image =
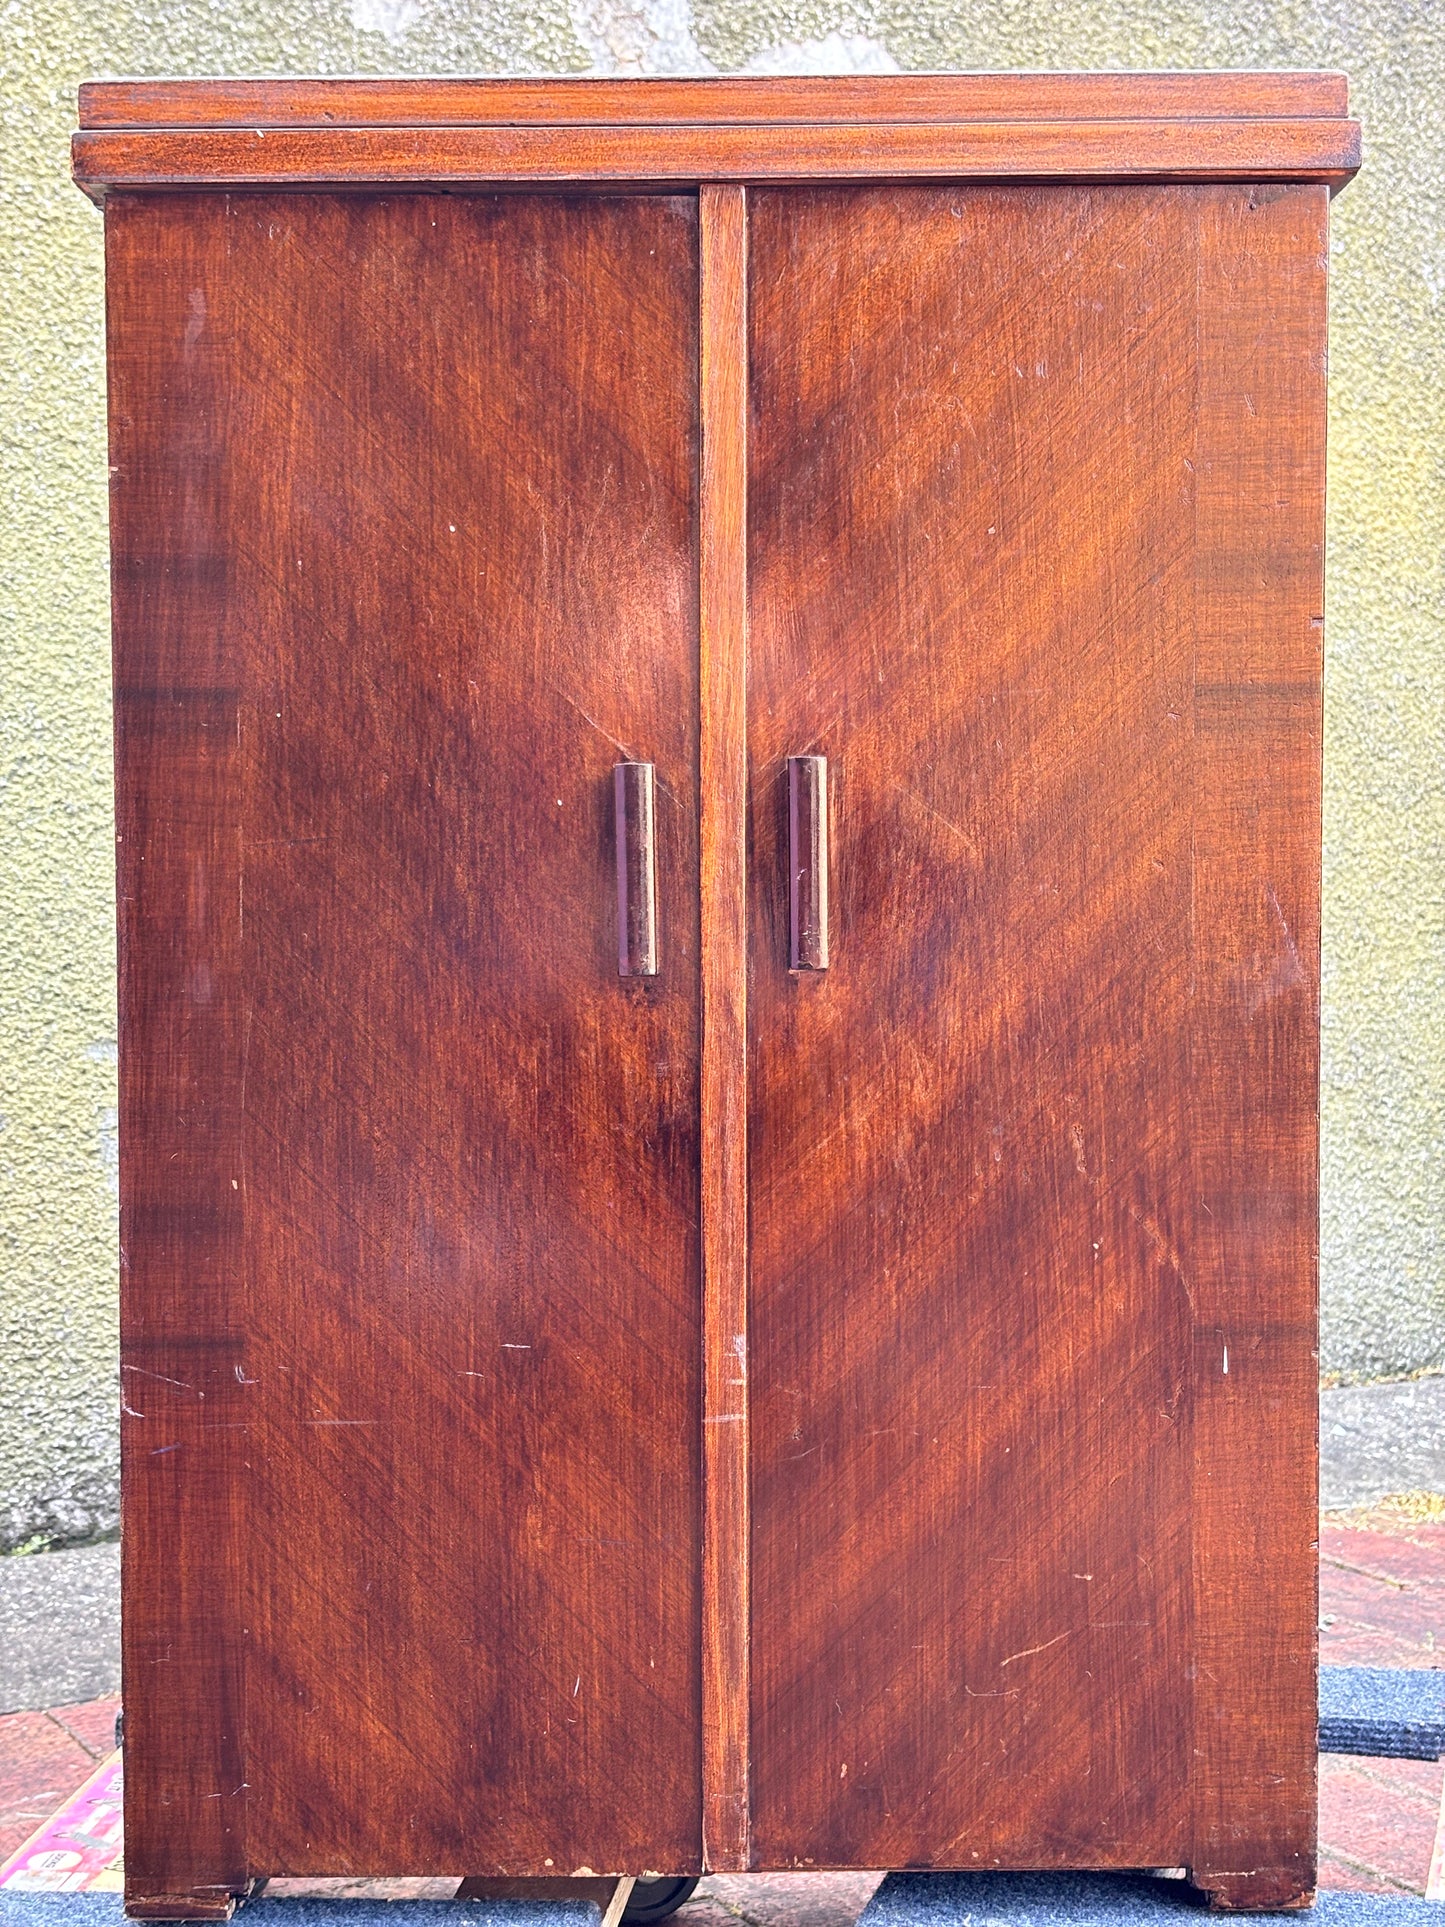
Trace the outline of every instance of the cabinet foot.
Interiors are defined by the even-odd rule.
[[[179,1892],[158,1893],[128,1881],[125,1892],[124,1909],[127,1920],[146,1921],[206,1922],[229,1920],[240,1902],[248,1897],[257,1883],[248,1882],[239,1889],[211,1886]]]
[[[1282,1912],[1306,1909],[1312,1905],[1315,1897],[1313,1882],[1305,1884],[1301,1869],[1261,1869],[1244,1872],[1218,1872],[1202,1869],[1190,1869],[1189,1883],[1203,1896],[1211,1910],[1234,1912]]]

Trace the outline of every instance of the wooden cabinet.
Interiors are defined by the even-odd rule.
[[[1313,1886],[1316,1026],[1326,215],[1358,152],[1336,76],[1172,76],[741,82],[110,83],[85,90],[76,175],[107,207],[121,952],[128,1905],[136,1917],[219,1917],[262,1875],[680,1873],[712,1869],[1183,1866],[1221,1905],[1291,1905]]]

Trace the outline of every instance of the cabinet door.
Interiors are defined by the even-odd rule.
[[[194,1914],[255,1873],[562,1873],[696,1868],[699,1850],[696,664],[697,208],[689,198],[314,195],[117,198],[109,206],[122,957],[127,1858],[132,1901],[182,1895]],[[619,978],[613,765],[654,763],[659,974]]]
[[[1312,1885],[1315,1124],[1324,189],[1117,186],[763,191],[750,196],[751,1321],[753,1846],[760,1866],[1089,1867],[1185,1864],[1222,1898],[1278,1904]],[[833,841],[828,968],[789,972],[788,756],[826,756]]]

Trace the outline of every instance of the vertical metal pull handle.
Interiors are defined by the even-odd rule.
[[[655,770],[650,762],[622,762],[614,767],[614,783],[619,974],[624,977],[657,975],[656,897],[654,808]]]
[[[794,971],[825,970],[829,963],[828,918],[828,829],[827,758],[816,755],[788,757],[789,810],[790,906],[789,968]]]

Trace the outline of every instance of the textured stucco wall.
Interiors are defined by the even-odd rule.
[[[114,1098],[100,217],[67,182],[66,147],[78,80],[109,73],[827,70],[908,68],[1333,66],[1350,71],[1367,132],[1367,170],[1336,204],[1328,701],[1324,1192],[1325,1366],[1354,1374],[1399,1372],[1445,1361],[1442,926],[1442,572],[1445,568],[1445,8],[1434,0],[892,0],[850,7],[830,0],[537,0],[7,0],[3,220],[4,626],[0,742],[0,1542],[108,1529],[114,1518]]]

